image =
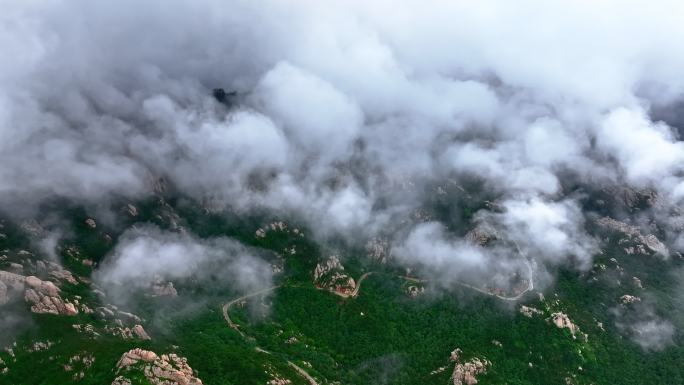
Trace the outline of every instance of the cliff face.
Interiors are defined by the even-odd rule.
[[[317,264],[313,274],[313,281],[316,286],[322,289],[325,289],[336,292],[340,294],[347,295],[353,293],[356,288],[356,281],[344,272],[344,267],[337,256],[331,256],[327,261]]]
[[[12,293],[23,291],[25,301],[31,305],[31,312],[42,314],[75,315],[79,312],[75,304],[62,298],[60,294],[61,290],[51,281],[44,281],[34,276],[25,276],[4,271],[0,271],[0,305],[8,302]]]
[[[492,365],[488,360],[475,357],[463,363],[462,363],[460,358],[461,350],[457,348],[451,353],[450,360],[455,363],[451,378],[453,385],[474,385],[478,383],[477,376],[486,373],[488,367]]]
[[[154,385],[202,385],[202,381],[198,378],[194,376],[194,370],[187,364],[187,359],[172,353],[159,355],[152,351],[137,348],[124,353],[117,364],[117,374],[121,374],[112,383],[112,385],[127,385],[132,383],[126,375],[127,372],[136,370],[141,371],[147,380]]]
[[[628,254],[644,254],[653,253],[665,256],[669,256],[670,252],[667,246],[663,243],[653,234],[643,234],[638,227],[619,221],[609,217],[602,217],[597,220],[596,224],[607,230],[622,234],[623,238],[618,242],[624,245],[624,251]]]

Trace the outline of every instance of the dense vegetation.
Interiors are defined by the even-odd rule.
[[[454,364],[448,360],[451,350],[462,348],[463,358],[480,357],[493,362],[487,374],[479,377],[481,384],[563,384],[568,377],[576,384],[684,384],[684,343],[678,335],[674,345],[659,352],[645,352],[616,329],[611,311],[626,288],[614,282],[622,277],[609,258],[616,257],[629,278],[636,271],[653,296],[658,309],[671,309],[677,305],[666,293],[678,284],[669,271],[682,263],[624,255],[612,240],[607,241],[605,252],[595,261],[609,267],[584,274],[559,269],[557,281],[543,300],[531,293],[521,302],[547,311],[543,316],[526,317],[517,312],[519,304],[509,303],[459,287],[447,293],[429,289],[415,299],[406,295],[406,282],[393,266],[365,260],[356,249],[343,254],[346,271],[355,278],[368,271],[374,272],[363,284],[358,297],[345,299],[314,287],[310,274],[323,252],[312,239],[275,231],[262,238],[253,237],[256,228],[272,219],[265,215],[207,214],[185,199],[141,202],[138,222],[150,222],[168,228],[164,213],[172,209],[182,220],[182,225],[201,237],[229,235],[251,246],[278,253],[294,245],[298,253],[286,258],[284,271],[277,281],[282,286],[267,295],[251,297],[245,306],[235,306],[230,309],[231,318],[238,323],[246,338],[226,325],[220,305],[240,295],[225,284],[206,289],[180,285],[178,300],[140,298],[136,312],[147,320],[152,341],[125,340],[105,335],[92,339],[72,328],[73,323],[103,323],[93,315],[81,314],[74,318],[32,314],[32,324],[16,341],[16,361],[5,350],[0,355],[11,370],[0,377],[2,384],[72,384],[72,373],[62,369],[72,355],[90,353],[97,358],[80,384],[109,384],[115,376],[114,367],[122,353],[136,346],[163,353],[174,351],[185,357],[205,384],[265,384],[269,379],[268,371],[278,373],[298,384],[308,383],[288,364],[288,360],[304,368],[322,383],[357,384],[447,384]],[[77,208],[68,210],[74,230],[62,245],[75,245],[87,256],[98,262],[112,248],[121,232],[135,221],[94,230],[82,225],[86,213]],[[552,311],[565,311],[588,337],[586,341],[548,323]],[[9,222],[3,231],[10,236],[1,241],[3,250],[33,247]],[[78,275],[88,275],[91,269],[65,255],[64,264]],[[66,286],[63,291],[97,301],[83,285]],[[26,350],[34,341],[55,341],[49,349],[33,352]],[[187,302],[195,302],[192,311],[182,311]],[[446,370],[430,374],[442,366]]]

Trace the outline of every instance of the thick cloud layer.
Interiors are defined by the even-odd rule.
[[[674,343],[675,327],[670,321],[659,316],[656,312],[652,304],[648,301],[644,303],[637,303],[629,308],[622,305],[610,310],[616,318],[615,323],[619,331],[625,334],[643,349],[649,351],[659,351],[664,349]]]
[[[49,197],[60,196],[93,203],[115,196],[140,197],[149,192],[154,179],[163,175],[185,193],[204,201],[244,208],[264,207],[293,212],[309,221],[322,234],[378,233],[402,222],[424,204],[423,187],[431,183],[477,181],[502,203],[503,211],[476,215],[496,226],[503,238],[517,243],[527,257],[549,264],[571,263],[581,269],[588,267],[596,243],[584,233],[579,204],[563,190],[568,181],[596,185],[621,184],[653,188],[673,204],[684,199],[684,147],[675,128],[651,118],[652,110],[680,104],[684,85],[684,52],[680,49],[684,28],[678,16],[679,2],[560,1],[398,2],[333,1],[322,4],[301,0],[256,2],[203,0],[99,3],[56,1],[5,1],[0,21],[0,202],[8,207],[31,207]],[[500,258],[451,239],[438,224],[408,228],[408,239],[397,240],[406,257],[435,271],[452,258],[471,268],[490,265],[505,269],[512,253]],[[210,96],[215,86],[238,91],[239,107],[228,110]],[[427,250],[417,247],[425,241],[434,242]]]
[[[272,282],[272,272],[270,264],[237,242],[226,238],[202,240],[186,234],[164,232],[155,227],[144,227],[130,230],[122,235],[115,249],[95,273],[95,281],[106,289],[109,294],[113,295],[115,301],[124,302],[140,291],[150,292],[153,284],[167,281],[182,282],[190,280],[197,283],[207,282],[211,279],[220,280],[225,286],[229,286],[240,292],[252,292],[269,287]]]

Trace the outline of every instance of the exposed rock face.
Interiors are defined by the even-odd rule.
[[[412,286],[408,286],[407,290],[407,294],[412,298],[416,298],[418,295],[422,294],[425,290],[426,289],[422,286],[410,285]]]
[[[4,271],[0,271],[0,281],[9,289],[19,290],[23,290],[26,277],[22,275],[17,274]]]
[[[531,318],[535,315],[542,315],[543,311],[533,307],[530,307],[523,305],[520,308],[519,312],[526,317]]]
[[[24,290],[24,298],[28,303],[32,304],[31,311],[35,313],[44,313],[66,315],[73,315],[78,314],[78,310],[73,303],[64,300],[60,295],[60,290],[52,281],[44,281],[34,276],[27,277],[20,275],[3,271],[0,271],[0,304],[6,303],[9,299],[9,289],[19,292]]]
[[[113,326],[109,325],[105,326],[103,330],[107,333],[112,335],[117,336],[125,340],[134,339],[147,340],[151,340],[151,338],[140,324],[130,327],[123,326],[123,324],[120,320],[116,319],[115,322],[119,326]]]
[[[598,225],[606,229],[622,233],[632,240],[637,242],[637,249],[627,248],[625,250],[629,255],[637,251],[644,253],[645,249],[642,247],[644,246],[653,252],[665,256],[669,256],[669,250],[656,236],[651,234],[647,235],[643,235],[638,228],[616,220],[609,217],[603,217],[595,221]]]
[[[53,346],[54,344],[52,341],[48,340],[44,342],[42,341],[35,341],[32,346],[27,349],[30,352],[34,352],[46,350]]]
[[[158,280],[153,283],[151,288],[152,296],[157,297],[164,297],[162,296],[171,297],[176,297],[178,293],[174,286],[172,282],[165,282]]]
[[[314,271],[314,283],[317,287],[334,291],[343,295],[348,295],[354,292],[356,287],[356,283],[354,279],[343,272],[344,268],[337,256],[332,256],[324,263],[318,263]]]
[[[121,369],[126,368],[135,364],[140,361],[149,362],[153,362],[159,358],[157,354],[151,351],[136,348],[124,353],[117,364],[117,369]]]
[[[142,326],[138,324],[139,325],[135,325],[132,329],[132,331],[139,339],[144,340],[150,340],[151,338],[147,333]]]
[[[638,190],[633,188],[622,186],[615,186],[613,187],[608,187],[603,190],[608,196],[617,198],[616,202],[618,202],[625,208],[632,210],[636,208],[641,204],[644,204],[651,207],[655,206],[659,203],[657,194],[654,190],[644,189]]]
[[[101,336],[99,335],[101,334],[97,332],[92,324],[73,324],[72,327],[73,328],[79,332],[84,333],[88,335],[93,338]]]
[[[111,385],[132,385],[131,381],[128,379],[122,376],[118,376],[112,383]]]
[[[74,372],[72,378],[77,381],[85,377],[85,371],[89,369],[93,365],[95,361],[95,357],[93,355],[86,352],[82,352],[69,358],[68,364],[63,365],[64,372]]]
[[[29,260],[29,265],[31,265],[35,268],[36,274],[42,277],[46,276],[56,281],[65,281],[71,284],[78,284],[78,282],[70,271],[65,269],[59,264],[54,262],[42,260],[35,261],[35,267]]]
[[[487,369],[492,363],[485,359],[474,358],[464,363],[460,363],[460,356],[461,350],[457,348],[451,354],[450,360],[456,364],[452,373],[451,379],[454,385],[474,385],[478,383],[476,376],[480,374],[486,373]]]
[[[288,232],[295,235],[303,237],[304,235],[300,230],[296,228],[290,231],[286,223],[281,221],[277,221],[271,223],[263,228],[259,228],[255,233],[255,237],[260,238],[265,238],[268,232],[274,231],[277,232]]]
[[[375,238],[366,243],[366,250],[369,256],[373,259],[381,263],[386,263],[388,258],[390,254],[390,246],[388,241],[383,239]]]
[[[96,221],[94,219],[90,218],[89,218],[85,220],[85,222],[89,227],[93,228],[93,229],[97,227]]]
[[[7,266],[7,271],[18,274],[23,274],[24,272],[24,268],[22,264],[12,262],[11,264],[10,262],[8,268]]]
[[[3,305],[9,302],[9,297],[7,291],[7,287],[1,280],[0,282],[0,305]]]
[[[620,302],[623,304],[628,304],[641,301],[641,298],[635,296],[629,295],[628,296],[627,294],[620,297]]]
[[[35,313],[43,313],[67,315],[75,315],[79,313],[73,303],[64,300],[59,296],[60,289],[50,281],[43,281],[33,275],[25,278],[26,290],[24,296],[25,300],[32,304],[31,311]]]
[[[267,385],[288,385],[292,383],[292,381],[291,380],[279,377],[275,377],[273,378],[267,382]]]
[[[559,328],[565,328],[569,330],[574,338],[576,338],[576,336],[579,332],[579,327],[573,323],[570,319],[567,314],[560,312],[556,312],[551,315],[551,319],[555,326]]]
[[[202,381],[195,376],[192,368],[187,364],[187,360],[174,354],[164,354],[160,356],[151,351],[139,349],[133,349],[123,354],[117,365],[117,372],[127,371],[136,369],[140,369],[149,382],[155,385],[201,385]],[[115,379],[112,385],[121,385],[130,384],[130,381],[123,374]]]
[[[132,204],[127,204],[126,209],[126,210],[130,216],[135,217],[139,216],[138,215],[138,211],[136,207]]]
[[[496,239],[497,235],[494,229],[480,225],[474,228],[467,233],[465,237],[466,239],[474,244],[481,246],[486,246],[490,242],[495,239]]]

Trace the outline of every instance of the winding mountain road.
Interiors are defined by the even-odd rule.
[[[274,290],[282,286],[283,285],[278,285],[269,288],[250,293],[234,299],[222,305],[222,309],[223,317],[230,327],[239,333],[243,338],[247,338],[247,335],[240,330],[238,325],[231,320],[229,314],[230,308],[235,304],[256,296],[265,294]],[[307,372],[302,368],[291,361],[287,360],[287,364],[292,368],[311,385],[319,385],[317,381]],[[272,353],[260,347],[255,347],[256,351],[266,354],[272,355]]]
[[[519,254],[525,258],[525,262],[529,272],[528,286],[522,291],[514,296],[504,296],[490,292],[472,285],[465,283],[466,282],[455,281],[456,284],[471,289],[480,293],[506,301],[516,301],[523,297],[527,293],[534,290],[534,269],[533,267],[534,261],[529,258],[520,248],[516,242],[514,242],[516,248]],[[405,276],[399,276],[399,277],[410,281],[419,283],[424,282],[430,282],[427,280],[423,280],[416,278]]]
[[[352,293],[348,294],[339,292],[337,291],[331,290],[331,292],[343,298],[353,298],[357,296],[360,290],[362,282],[370,275],[374,273],[372,272],[367,272],[361,276],[356,284],[355,288]]]
[[[239,329],[239,325],[235,324],[229,317],[229,311],[230,307],[237,303],[245,300],[252,297],[267,293],[276,289],[282,285],[278,285],[272,287],[251,293],[245,295],[234,299],[226,303],[222,307],[223,317],[231,328],[237,331],[243,338],[247,336]]]

